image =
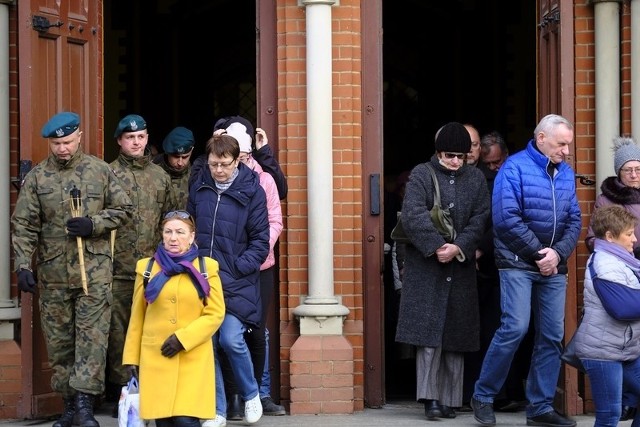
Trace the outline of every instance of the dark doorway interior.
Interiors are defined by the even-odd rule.
[[[386,220],[394,218],[393,192],[396,176],[430,157],[433,150],[433,137],[437,128],[449,121],[470,122],[483,134],[495,129],[503,133],[512,151],[522,148],[530,136],[536,121],[535,43],[536,39],[535,3],[468,0],[442,2],[406,1],[383,1],[384,57],[384,167],[387,198]],[[105,160],[112,161],[118,153],[112,135],[119,118],[130,113],[139,113],[148,121],[151,143],[161,146],[164,136],[175,126],[185,126],[193,130],[200,150],[211,133],[215,119],[225,115],[240,114],[256,121],[256,0],[104,2],[104,62]],[[391,276],[390,259],[385,259],[385,315],[386,394],[388,400],[415,396],[414,360],[393,342],[395,294]],[[280,353],[272,335],[273,356]],[[391,231],[386,224],[385,236]]]
[[[399,175],[432,156],[434,136],[439,127],[450,121],[474,124],[481,136],[496,129],[504,136],[512,152],[522,149],[530,138],[536,123],[536,2],[514,2],[467,0],[454,0],[446,2],[426,2],[414,0],[401,2],[383,1],[384,149],[385,198],[385,241],[392,244],[389,234],[395,222],[395,211],[400,210],[396,190]],[[415,360],[413,351],[394,342],[398,293],[394,288],[390,254],[385,255],[384,279],[385,299],[385,386],[387,400],[415,398]]]

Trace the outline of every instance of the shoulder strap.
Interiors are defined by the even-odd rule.
[[[208,281],[208,274],[206,266],[206,262],[205,262],[203,257],[201,256],[199,256],[199,262],[200,272],[206,281],[207,279]]]
[[[426,165],[429,170],[430,171],[434,187],[434,206],[436,205],[440,205],[440,197],[439,186],[435,172],[431,164],[430,163],[426,163]]]
[[[148,262],[144,273],[143,274],[143,288],[147,288],[146,287],[150,278],[152,267],[155,261],[154,257],[151,257]]]

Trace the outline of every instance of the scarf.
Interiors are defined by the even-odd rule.
[[[145,298],[148,304],[154,302],[157,298],[163,287],[170,277],[179,274],[185,273],[189,275],[198,292],[199,297],[204,300],[210,294],[210,286],[208,282],[201,273],[197,271],[192,262],[198,257],[198,251],[196,245],[192,244],[188,251],[182,254],[177,255],[168,253],[161,242],[153,256],[162,270],[150,279],[148,285],[145,289]]]
[[[640,260],[636,259],[633,254],[618,244],[610,242],[604,239],[596,238],[594,242],[594,252],[605,252],[618,258],[625,263],[625,265],[633,271],[636,277],[640,280]]]
[[[233,183],[237,176],[238,176],[239,172],[238,168],[236,168],[233,172],[231,176],[227,181],[223,182],[219,182],[214,180],[216,188],[222,192],[226,191]]]

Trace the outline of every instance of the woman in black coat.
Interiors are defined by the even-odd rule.
[[[420,164],[413,169],[406,187],[402,210],[402,224],[412,243],[407,244],[403,285],[396,337],[396,341],[416,346],[417,400],[425,403],[425,414],[428,419],[456,417],[453,407],[462,406],[464,353],[479,350],[479,316],[475,253],[478,243],[486,228],[490,217],[490,199],[485,180],[481,170],[465,164],[466,154],[470,151],[471,142],[469,134],[462,124],[453,122],[442,127],[436,135],[434,156],[426,163]],[[449,208],[457,235],[452,242],[447,242],[435,227],[430,214],[434,201],[434,185],[428,166],[434,168],[440,190],[441,207]]]

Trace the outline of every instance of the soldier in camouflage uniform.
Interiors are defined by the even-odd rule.
[[[50,156],[26,174],[11,220],[13,249],[20,291],[34,293],[36,289],[36,280],[31,268],[32,257],[35,253],[38,282],[40,317],[52,372],[51,385],[53,390],[63,395],[64,411],[53,427],[70,427],[77,411],[77,420],[82,427],[99,427],[93,415],[93,399],[105,390],[105,366],[110,318],[112,267],[110,232],[128,221],[133,211],[131,201],[108,164],[80,149],[81,136],[79,115],[65,111],[52,117],[42,129],[42,136],[49,139]],[[69,200],[71,189],[80,189],[81,216],[73,217]],[[87,281],[87,295],[83,290],[77,237],[81,237]]]
[[[191,164],[190,160],[195,142],[193,134],[189,129],[182,127],[176,127],[166,136],[163,142],[163,149],[164,153],[156,156],[153,162],[159,165],[170,175],[176,196],[180,209],[185,209],[188,197],[188,182],[191,170]]]
[[[138,115],[133,114],[125,117],[119,122],[114,135],[120,147],[119,157],[110,164],[113,168],[123,187],[131,199],[134,209],[132,220],[118,230],[116,234],[112,292],[113,298],[108,354],[109,382],[116,385],[125,385],[129,379],[128,372],[122,364],[122,355],[131,309],[135,277],[136,262],[142,258],[152,256],[159,242],[160,226],[164,213],[176,209],[177,205],[170,177],[162,168],[151,161],[151,155],[146,150],[149,136],[145,120]],[[117,404],[113,415],[117,416]]]

